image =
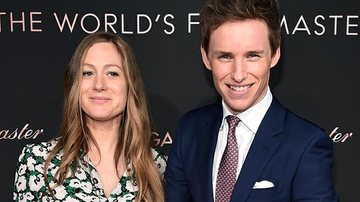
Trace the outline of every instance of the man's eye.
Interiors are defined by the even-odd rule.
[[[228,61],[232,59],[233,58],[229,55],[220,55],[219,58],[220,61]]]
[[[89,71],[85,71],[81,74],[83,74],[83,76],[87,76],[88,77],[93,75],[93,72]]]
[[[248,58],[259,58],[260,56],[260,55],[253,53],[252,53],[248,55]]]

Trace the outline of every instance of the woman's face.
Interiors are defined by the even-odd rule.
[[[126,105],[128,88],[124,72],[124,68],[122,65],[122,60],[116,48],[112,43],[104,42],[99,42],[90,47],[84,59],[82,69],[82,76],[80,84],[80,100],[82,109],[86,115],[87,122],[120,122],[120,115],[124,110]]]

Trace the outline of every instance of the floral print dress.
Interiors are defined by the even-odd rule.
[[[56,201],[69,202],[87,201],[96,202],[132,202],[137,195],[138,189],[136,181],[136,177],[129,163],[127,167],[127,172],[121,177],[117,186],[112,192],[108,198],[106,197],[100,181],[99,175],[86,154],[80,158],[79,166],[74,173],[74,176],[68,176],[61,185],[54,189],[54,197],[51,196],[45,182],[43,167],[47,156],[56,144],[56,140],[25,146],[20,155],[15,176],[15,181],[13,197],[14,201],[25,202],[35,201],[48,202]],[[48,173],[48,179],[52,188],[55,184],[53,179],[58,168],[61,162],[62,151],[60,151],[49,164]],[[160,173],[163,175],[166,165],[166,156],[159,154],[156,150],[152,149],[154,160],[158,167]]]

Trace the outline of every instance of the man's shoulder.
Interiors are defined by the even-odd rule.
[[[289,110],[287,110],[287,115],[286,124],[288,127],[292,127],[297,128],[301,131],[305,130],[317,132],[325,132],[323,131],[325,130],[315,123],[299,115]]]
[[[185,128],[189,129],[203,127],[201,126],[207,125],[210,123],[216,123],[219,118],[221,119],[222,115],[222,107],[221,103],[222,102],[208,105],[191,110],[184,114],[180,119],[178,123],[178,128]]]
[[[189,111],[183,115],[182,119],[191,119],[201,117],[206,117],[210,115],[221,115],[222,113],[222,107],[221,102],[217,102],[212,104],[211,104],[197,108],[194,109]]]
[[[274,99],[272,104],[269,109],[268,115],[266,120],[278,120],[282,122],[280,125],[282,125],[284,132],[290,136],[294,139],[299,140],[297,139],[307,140],[312,139],[317,136],[326,136],[325,130],[315,123],[302,116],[297,114],[297,113],[282,106],[281,103]]]
[[[286,110],[286,116],[284,124],[284,131],[288,136],[290,140],[291,138],[291,142],[298,142],[295,144],[305,143],[303,144],[308,144],[308,142],[315,141],[313,140],[320,141],[324,141],[328,143],[330,143],[331,142],[327,135],[325,130],[321,127],[315,123],[289,110]]]
[[[271,115],[275,115],[284,114],[284,124],[285,128],[293,128],[299,131],[307,130],[314,131],[324,131],[322,128],[313,122],[304,117],[289,109],[282,106],[280,102],[275,99],[274,98],[273,103],[270,107],[272,107],[276,109],[272,111]]]

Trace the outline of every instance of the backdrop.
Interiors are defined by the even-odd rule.
[[[0,93],[0,201],[11,201],[15,169],[18,156],[23,146],[30,143],[49,140],[57,135],[62,112],[62,82],[64,70],[76,46],[85,35],[98,31],[109,31],[118,33],[126,39],[133,48],[142,71],[153,119],[156,127],[153,134],[156,146],[167,152],[172,142],[179,117],[190,109],[214,102],[218,98],[212,83],[210,72],[205,69],[201,61],[199,47],[199,11],[205,0],[172,0],[142,1],[138,0],[126,1],[113,0],[103,1],[75,1],[55,0],[50,2],[31,0],[24,1],[18,0],[11,1],[1,0],[0,5]],[[280,0],[282,20],[282,55],[280,63],[272,70],[271,87],[274,94],[286,107],[323,127],[335,144],[335,157],[334,178],[337,190],[343,202],[352,202],[359,201],[360,164],[358,155],[360,151],[359,105],[360,97],[358,92],[360,71],[359,64],[360,30],[359,26],[360,0]]]

